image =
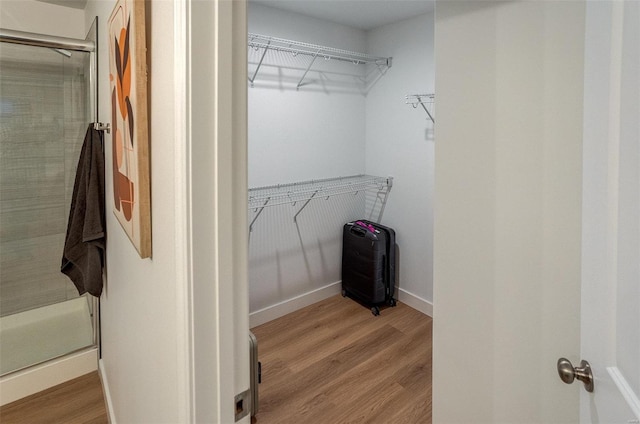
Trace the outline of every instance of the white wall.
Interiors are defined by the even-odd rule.
[[[174,136],[173,37],[174,11],[172,2],[147,2],[147,27],[149,55],[150,105],[151,178],[153,258],[142,261],[113,214],[111,166],[112,160],[111,135],[105,134],[107,218],[107,283],[101,301],[102,341],[102,367],[115,420],[121,423],[161,422],[173,423],[182,421],[181,396],[181,369],[179,324],[181,320],[177,291],[181,281],[176,275],[176,226],[174,190]],[[107,22],[115,1],[89,1],[86,10],[87,29],[95,16],[99,17],[99,79],[100,121],[110,123],[109,66],[107,35]]]
[[[59,6],[47,3],[40,2],[33,0],[3,0],[0,4],[0,27],[8,29],[46,34],[64,37],[84,39],[86,34],[84,18],[84,11],[77,9]]]
[[[480,423],[559,423],[578,422],[578,388],[564,385],[557,376],[556,361],[562,355],[579,362],[581,221],[582,128],[584,41],[584,2],[509,2],[441,1],[436,5],[436,65],[437,121],[434,282],[433,422],[445,423],[473,422]]]
[[[292,71],[288,69],[275,70],[264,65],[255,81],[255,86],[248,89],[249,143],[248,170],[250,187],[360,174],[365,171],[365,97],[357,90],[313,83],[295,90],[296,81],[278,81],[274,84],[267,79],[269,75],[295,74],[300,76],[305,69]],[[254,225],[250,240],[250,311],[255,312],[308,293],[340,280],[341,243],[342,225],[349,220],[357,219],[364,214],[364,197],[348,195],[330,199],[312,201],[299,217],[299,225],[294,224],[293,217],[301,205],[286,205],[265,209]],[[249,32],[364,52],[366,39],[363,31],[285,11],[250,3],[248,16]],[[292,56],[279,56],[278,62],[269,62],[299,67],[301,63],[293,62]],[[318,64],[329,70],[326,65],[345,66],[339,63],[325,64],[321,58]],[[310,73],[309,78],[315,80],[319,75]]]
[[[368,52],[375,55],[393,56],[393,65],[382,79],[378,81],[366,98],[366,173],[374,175],[394,176],[393,185],[381,223],[396,229],[399,261],[398,283],[401,299],[405,290],[421,300],[422,304],[430,309],[433,301],[433,214],[434,176],[434,125],[421,107],[414,109],[405,103],[405,95],[410,94],[434,93],[434,15],[430,13],[368,31],[367,37]]]
[[[304,66],[294,63],[288,54],[279,55],[278,62],[265,62],[249,92],[249,186],[258,186],[363,173],[395,177],[382,222],[396,229],[399,247],[399,274],[400,298],[430,314],[432,298],[432,266],[433,126],[422,109],[416,110],[405,104],[405,94],[433,92],[434,77],[433,50],[433,14],[424,15],[366,32],[323,20],[250,3],[249,8],[249,32],[369,53],[384,57],[393,56],[393,65],[367,94],[356,86],[334,86],[322,83],[321,77],[312,74],[309,78],[315,82],[295,91],[295,80],[288,80],[288,69],[278,69],[269,65],[303,66],[296,73],[304,72]],[[341,266],[341,229],[345,222],[365,216],[364,196],[359,195],[312,202],[301,215],[298,227],[292,219],[300,205],[266,208],[255,223],[250,242],[250,310],[255,312],[312,292],[340,280]],[[250,75],[260,57],[249,51]],[[331,68],[322,59],[319,65],[328,72]],[[349,65],[341,71],[350,72]],[[342,64],[333,63],[334,69]]]
[[[365,144],[364,127],[365,99],[362,95],[333,88],[324,89],[322,84],[309,84],[296,91],[296,82],[265,85],[265,77],[274,70],[268,65],[270,53],[255,81],[255,86],[248,89],[249,109],[249,186],[254,187],[315,179],[352,175],[364,172],[364,156]],[[365,33],[359,30],[250,2],[248,14],[249,32],[357,51],[365,50]],[[297,67],[306,66],[304,59],[297,63],[291,55],[279,55],[276,64]],[[279,69],[278,73],[287,73],[289,69]],[[304,70],[291,72],[300,76]],[[324,59],[317,59],[318,64],[323,65]],[[310,73],[309,78],[317,78],[316,74]]]

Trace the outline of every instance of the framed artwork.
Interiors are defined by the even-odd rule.
[[[109,70],[112,117],[111,125],[113,162],[113,189],[114,213],[142,259],[151,256],[150,172],[147,103],[147,71],[145,27],[145,0],[118,0],[108,22],[109,55],[110,59]]]

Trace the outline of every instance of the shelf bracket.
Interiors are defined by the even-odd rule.
[[[420,101],[420,104],[427,114],[429,118],[430,118],[433,123],[435,123],[435,121],[432,115],[422,101]],[[417,99],[421,100],[420,98]]]
[[[254,81],[263,62],[265,56],[271,42],[270,39],[267,43],[266,47],[265,47],[255,71],[254,72],[253,77],[249,78],[250,83],[253,88],[254,82]]]
[[[319,50],[314,54],[312,59],[301,78],[297,85],[296,90],[297,90],[301,87],[304,80],[307,74],[311,68],[317,57],[320,52],[320,50]]]
[[[254,223],[263,211],[267,205],[271,198],[269,197],[268,197],[263,204],[259,209],[251,222],[249,226],[249,231],[251,234],[253,227]]]
[[[378,221],[376,222],[381,222],[384,212],[388,198],[392,185],[392,180],[390,180],[386,190],[382,190],[378,191],[377,196],[378,200],[379,198],[381,202],[381,207],[379,212]],[[381,200],[381,195],[382,193],[384,197]]]
[[[297,225],[297,218],[298,216],[302,211],[316,195],[319,191],[320,190],[316,190],[306,201],[303,205],[294,216],[293,220]]]
[[[407,95],[406,98],[407,99],[406,104],[412,104],[413,108],[417,108],[418,104],[424,109],[427,114],[429,119],[435,124],[435,120],[433,115],[426,106],[425,103],[429,103],[433,104],[435,98],[435,94],[415,94],[413,95]],[[423,98],[429,99],[424,101]]]

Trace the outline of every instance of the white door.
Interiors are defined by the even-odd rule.
[[[624,376],[628,398],[640,392],[639,216],[639,165],[638,2],[515,2],[439,1],[436,6],[436,87],[439,117],[436,127],[436,159],[433,411],[434,423],[508,423],[631,422],[637,418],[610,375]],[[558,377],[555,361],[564,356],[577,365],[582,358],[590,361],[596,376],[594,393],[587,395],[579,381],[568,387]]]
[[[581,423],[640,423],[640,292],[640,3],[633,1],[621,2],[589,2],[587,6],[585,73],[585,86],[583,232],[583,264],[581,356],[590,362],[595,380],[594,393],[581,392]]]

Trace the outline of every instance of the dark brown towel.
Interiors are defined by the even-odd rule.
[[[105,240],[104,161],[103,150],[103,135],[101,131],[95,130],[91,124],[87,131],[78,163],[62,260],[61,271],[71,279],[80,294],[87,292],[97,297],[101,295],[103,285],[102,272],[104,262]]]

